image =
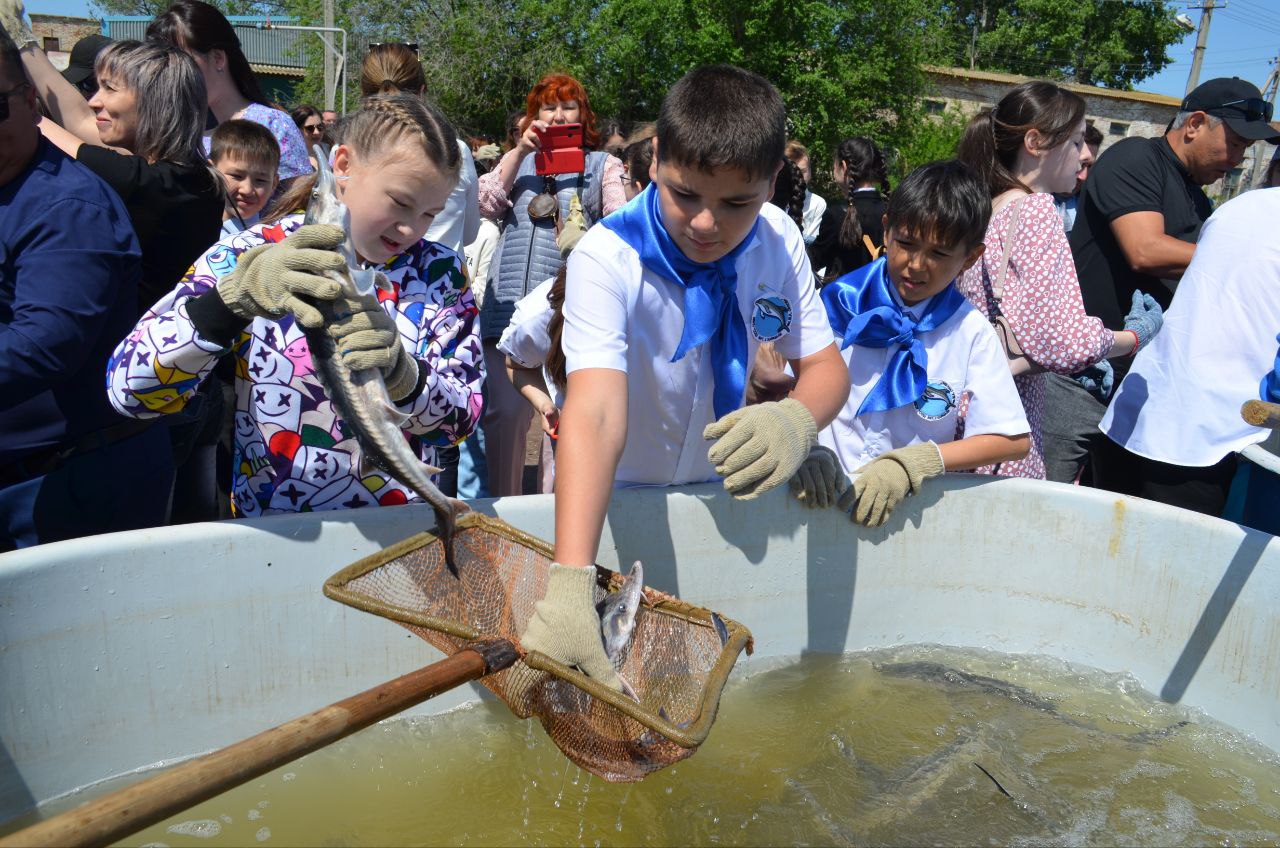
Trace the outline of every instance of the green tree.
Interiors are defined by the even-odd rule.
[[[1187,35],[1174,23],[1175,8],[1163,0],[949,0],[942,8],[943,25],[939,31],[939,46],[947,62],[953,65],[1126,89],[1157,73],[1171,62],[1167,49]]]

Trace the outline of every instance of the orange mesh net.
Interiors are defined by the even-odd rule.
[[[598,776],[617,782],[635,781],[691,755],[705,739],[714,720],[721,692],[739,652],[751,649],[751,633],[736,621],[720,617],[725,633],[719,633],[710,611],[689,605],[663,593],[645,587],[632,641],[618,668],[640,698],[638,703],[539,653],[531,651],[512,667],[480,680],[522,718],[537,716],[551,739],[570,760]],[[553,550],[546,543],[493,518],[469,512],[459,519],[453,545],[456,575],[446,566],[440,541],[430,533],[419,534],[349,566],[325,582],[327,597],[396,621],[450,656],[475,638],[503,638],[516,645],[537,602],[545,592]],[[622,576],[597,566],[596,602],[622,587]]]

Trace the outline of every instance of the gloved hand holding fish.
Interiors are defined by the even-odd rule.
[[[402,343],[394,321],[377,300],[375,290],[390,288],[384,274],[361,265],[350,240],[349,212],[336,196],[334,176],[324,156],[318,156],[319,173],[302,227],[281,243],[257,247],[241,256],[234,271],[219,282],[217,291],[230,312],[246,320],[260,316],[275,319],[292,312],[305,336],[317,373],[337,414],[357,440],[365,461],[383,470],[429,503],[435,510],[447,560],[453,567],[452,540],[457,512],[466,506],[442,494],[429,477],[441,470],[424,464],[413,452],[401,431],[409,419],[395,405],[416,393],[420,382],[418,363]]]
[[[537,604],[520,641],[525,651],[537,651],[565,665],[576,666],[588,676],[635,699],[634,691],[619,674],[617,668],[633,635],[643,586],[643,566],[637,561],[627,576],[621,591],[611,594],[598,607],[594,599],[596,572],[595,567],[573,567],[551,563],[546,593]]]

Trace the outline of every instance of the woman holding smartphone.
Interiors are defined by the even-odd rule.
[[[532,409],[505,376],[505,358],[496,345],[513,314],[516,302],[541,283],[555,276],[564,262],[556,239],[564,222],[580,208],[587,227],[625,204],[622,163],[615,157],[597,149],[599,138],[585,88],[573,77],[557,74],[544,77],[529,93],[519,141],[489,173],[479,178],[479,208],[482,216],[503,225],[503,234],[490,264],[490,279],[481,308],[481,327],[487,371],[486,402],[483,422],[490,495],[497,497],[521,494],[526,438],[532,422]],[[535,156],[549,127],[581,123],[585,152],[582,172],[539,176]]]

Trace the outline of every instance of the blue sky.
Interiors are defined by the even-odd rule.
[[[1271,61],[1280,51],[1280,0],[1227,0],[1226,8],[1217,8],[1212,17],[1206,54],[1200,77],[1202,81],[1218,76],[1238,76],[1262,87],[1271,69]],[[1139,90],[1180,97],[1184,94],[1196,35],[1191,32],[1169,51],[1174,62],[1159,74],[1140,83]],[[90,14],[86,0],[28,0],[28,10],[33,12],[81,16]],[[1199,24],[1201,11],[1187,8],[1188,2],[1178,2],[1176,6]]]

